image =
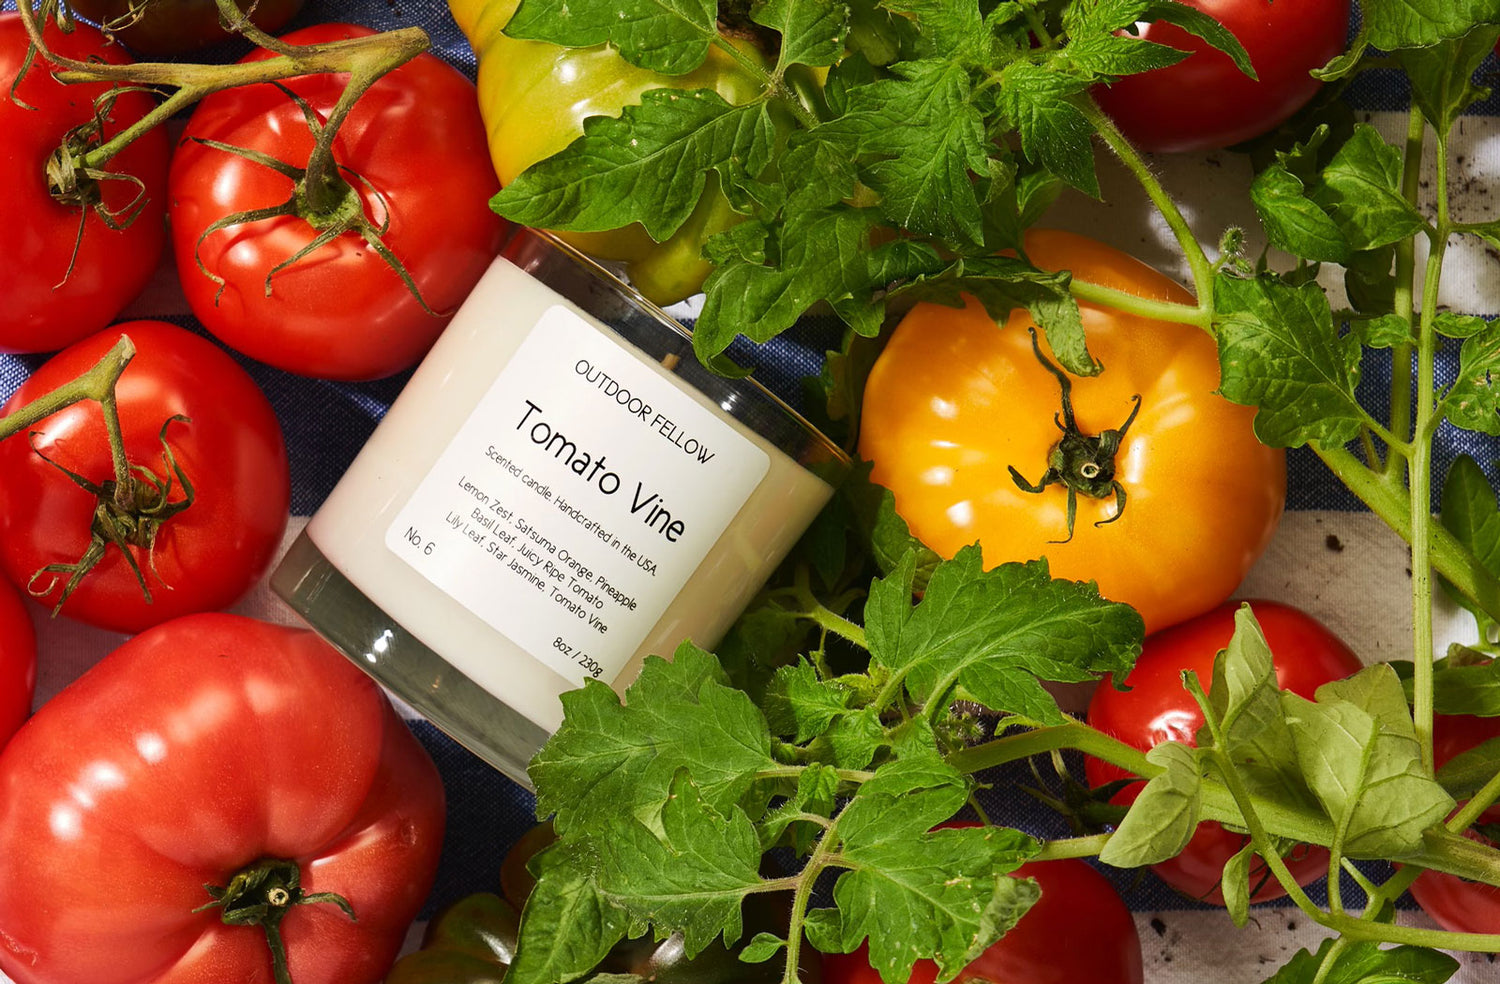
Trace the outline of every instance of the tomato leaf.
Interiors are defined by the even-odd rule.
[[[768,721],[777,733],[793,735],[798,743],[805,742],[824,733],[837,717],[849,711],[854,694],[849,688],[834,681],[823,680],[811,662],[804,658],[794,665],[780,667],[772,678],[763,704]]]
[[[1220,885],[1226,910],[1237,928],[1242,928],[1248,923],[1250,898],[1250,862],[1257,856],[1252,843],[1247,843],[1225,863],[1220,880]]]
[[[907,981],[917,958],[936,958],[940,969],[939,980],[949,979],[1017,922],[1039,895],[1034,882],[1006,876],[1037,851],[1036,841],[1018,831],[993,827],[930,829],[953,815],[968,798],[968,786],[958,774],[928,761],[911,762],[899,759],[880,768],[837,818],[838,862],[850,866],[834,884],[833,897],[838,908],[839,950],[849,952],[868,936],[871,965],[888,981]]]
[[[593,847],[586,840],[569,845],[555,844],[538,854],[529,865],[538,880],[526,902],[524,918],[520,927],[515,956],[506,977],[514,984],[548,984],[576,979],[594,969],[614,945],[626,937],[629,923],[627,914],[608,900],[598,889],[589,859]]]
[[[712,90],[655,89],[643,93],[640,105],[626,107],[619,118],[596,116],[584,121],[584,134],[559,153],[532,166],[494,196],[490,206],[502,216],[524,225],[579,231],[609,230],[640,222],[658,243],[673,234],[693,211],[705,187],[707,170],[719,168],[726,182],[738,180],[740,173],[758,174],[770,160],[775,130],[764,103],[734,107]]]
[[[1085,92],[1091,80],[1017,60],[1002,70],[1000,105],[1007,119],[1019,133],[1022,149],[1028,159],[1043,166],[1075,188],[1097,199],[1100,193],[1091,140],[1094,130],[1082,112],[1069,100]]]
[[[1323,170],[1311,196],[1337,224],[1345,241],[1359,252],[1391,244],[1416,235],[1426,227],[1423,218],[1401,193],[1401,151],[1385,142],[1374,127],[1361,123]]]
[[[1336,949],[1334,939],[1324,939],[1315,954],[1302,948],[1264,984],[1444,984],[1461,967],[1453,957],[1440,951],[1423,947],[1402,945],[1384,948],[1373,942],[1342,940]],[[1332,963],[1331,969],[1323,972],[1323,965]]]
[[[1471,457],[1465,454],[1457,457],[1450,467],[1442,487],[1440,503],[1440,521],[1492,576],[1500,576],[1500,501],[1480,465]],[[1450,597],[1487,624],[1490,618],[1479,605],[1466,598],[1444,578],[1442,582]],[[1441,713],[1474,713],[1474,711],[1441,709]],[[1468,687],[1457,687],[1454,693],[1467,694]],[[1453,668],[1471,673],[1476,667]],[[1500,713],[1500,703],[1496,709],[1487,713]]]
[[[671,931],[682,931],[687,955],[690,959],[721,934],[726,944],[733,944],[742,934],[741,904],[747,895],[763,886],[759,873],[761,848],[755,829],[743,811],[733,806],[722,814],[707,803],[686,771],[680,769],[672,779],[669,796],[661,810],[658,830],[638,821],[613,824],[608,847],[596,855],[598,889],[616,906],[631,914],[633,935],[640,935],[648,923],[661,935]]]
[[[1147,752],[1146,759],[1165,770],[1149,780],[1099,854],[1101,862],[1118,867],[1138,867],[1164,861],[1179,854],[1191,838],[1199,822],[1200,790],[1200,769],[1196,750],[1182,742],[1168,741],[1155,746]]]
[[[824,66],[833,64],[843,55],[845,37],[848,30],[850,12],[846,6],[826,0],[767,0],[751,13],[755,22],[779,31],[781,38],[777,67],[779,72],[794,64]]]
[[[1460,349],[1457,379],[1443,396],[1442,408],[1448,419],[1457,426],[1491,435],[1500,436],[1500,389],[1494,385],[1494,377],[1500,373],[1500,322],[1492,322],[1485,329],[1465,339]]]
[[[826,765],[815,765],[807,768],[800,775],[795,793],[767,814],[759,825],[762,848],[768,850],[775,846],[788,828],[796,824],[799,828],[793,837],[792,846],[800,853],[806,853],[822,832],[821,827],[806,820],[808,815],[831,816],[835,811],[835,804],[841,781],[836,768]]]
[[[1420,850],[1423,830],[1442,819],[1454,806],[1454,800],[1425,772],[1404,691],[1393,669],[1378,663],[1351,677],[1319,688],[1316,703],[1287,692],[1281,695],[1288,723],[1296,737],[1297,750],[1308,784],[1341,833],[1344,852],[1354,858],[1391,858]]]
[[[761,713],[743,692],[732,689],[715,657],[685,642],[671,661],[648,657],[638,679],[626,691],[624,703],[607,685],[588,680],[583,688],[563,694],[565,722],[532,761],[528,772],[537,789],[539,815],[555,814],[554,823],[560,835],[596,826],[622,814],[650,815],[667,799],[671,782],[679,769],[687,769],[712,808],[726,812],[750,786],[757,770],[774,767],[768,728]]]
[[[1271,446],[1291,447],[1313,442],[1326,446],[1341,444],[1357,436],[1367,417],[1354,395],[1361,354],[1358,337],[1336,333],[1327,299],[1315,281],[1294,286],[1270,274],[1246,280],[1221,273],[1214,282],[1223,395],[1232,401],[1259,407],[1255,420],[1256,436]]]
[[[1338,225],[1323,209],[1308,196],[1304,183],[1283,164],[1278,162],[1270,165],[1254,178],[1250,190],[1250,197],[1271,246],[1310,260],[1322,262],[1347,262],[1353,252]]]
[[[717,0],[570,0],[566,3],[556,3],[551,0],[521,0],[504,31],[511,37],[546,41],[569,47],[587,47],[611,42],[630,63],[669,75],[682,75],[701,65],[717,36]]]
[[[1459,37],[1451,35],[1440,43],[1428,42],[1429,46],[1406,49],[1398,53],[1399,60],[1410,81],[1414,103],[1439,133],[1447,133],[1466,108],[1489,95],[1489,89],[1474,85],[1471,79],[1483,60],[1493,51],[1500,36],[1500,26],[1486,25],[1470,31],[1466,26]],[[1495,0],[1477,0],[1499,12],[1500,6]]]
[[[1153,0],[1143,5],[1144,9],[1133,21],[1148,21],[1161,20],[1171,23],[1200,38],[1229,57],[1243,74],[1252,79],[1258,79],[1248,54],[1235,36],[1212,16],[1196,7],[1170,0]]]
[[[1045,560],[1003,564],[985,572],[979,547],[972,544],[934,570],[920,603],[911,603],[915,560],[909,555],[894,573],[873,583],[864,615],[872,663],[904,676],[907,690],[918,703],[947,701],[956,687],[993,710],[1020,714],[1043,723],[1060,724],[1066,719],[1038,680],[1081,682],[1106,672],[1127,673],[1138,652],[1144,627],[1139,614],[1127,606],[1102,599],[1094,584],[1051,579]]]
[[[1500,22],[1500,0],[1363,0],[1361,7],[1366,35],[1370,44],[1386,51],[1433,46],[1442,41],[1460,37],[1469,33],[1476,24]]]

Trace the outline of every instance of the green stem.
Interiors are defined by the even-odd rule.
[[[1133,174],[1176,238],[1188,264],[1194,284],[1194,292],[1206,319],[1199,323],[1206,326],[1210,323],[1206,316],[1212,309],[1214,267],[1173,199],[1167,194],[1140,155],[1118,129],[1110,118],[1102,112],[1091,98],[1083,96],[1076,105],[1125,167]]]
[[[1392,351],[1389,428],[1393,434],[1402,435],[1411,433],[1412,378],[1406,369],[1411,364],[1411,345],[1398,345]],[[1415,104],[1409,112],[1408,129],[1403,163],[1402,196],[1415,207],[1420,206],[1425,121]],[[1393,312],[1410,323],[1414,312],[1415,242],[1413,238],[1404,238],[1395,245]],[[1382,469],[1394,479],[1404,479],[1401,469],[1405,468],[1405,462],[1393,462],[1388,458]]]
[[[101,405],[117,488],[122,493],[130,488],[130,468],[125,452],[118,411],[116,385],[121,375],[135,355],[136,348],[129,336],[123,335],[87,372],[40,396],[23,406],[0,418],[0,441],[15,435],[66,407],[85,400],[94,400]]]
[[[1169,322],[1194,325],[1208,331],[1211,326],[1211,307],[1202,304],[1190,305],[1141,297],[1128,292],[1084,281],[1073,279],[1070,285],[1070,291],[1076,299],[1107,307],[1140,317]]]
[[[795,614],[807,619],[827,631],[863,649],[868,650],[867,636],[863,626],[844,618],[828,608],[818,599],[804,579],[800,575],[793,589],[799,609]]]

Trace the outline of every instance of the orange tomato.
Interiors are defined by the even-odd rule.
[[[1041,483],[1063,431],[1062,384],[1033,351],[1030,313],[1014,310],[1001,328],[971,299],[964,309],[920,303],[902,320],[870,374],[865,391],[860,451],[873,465],[872,479],[893,490],[896,509],[919,539],[945,557],[978,540],[987,565],[1047,557],[1053,577],[1096,581],[1103,596],[1135,606],[1149,633],[1209,610],[1232,594],[1272,536],[1285,501],[1285,452],[1259,444],[1252,431],[1253,408],[1232,404],[1217,395],[1219,368],[1214,339],[1196,327],[1141,317],[1086,303],[1079,304],[1090,352],[1106,367],[1095,377],[1068,377],[1077,429],[1088,437],[1124,428],[1109,477],[1107,460],[1092,495],[1079,493],[1071,538],[1068,529],[1068,490],[1058,483],[1037,492],[1022,490],[1011,468],[1032,487]],[[1075,278],[1148,298],[1193,303],[1184,288],[1129,255],[1075,233],[1033,230],[1025,241],[1028,258],[1043,270],[1071,270]],[[1042,337],[1038,347],[1053,366],[1057,364]]]

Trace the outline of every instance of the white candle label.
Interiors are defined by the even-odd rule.
[[[546,665],[577,684],[590,677],[613,681],[769,470],[768,454],[652,368],[566,307],[553,306],[544,313],[385,532],[385,545],[424,577]]]

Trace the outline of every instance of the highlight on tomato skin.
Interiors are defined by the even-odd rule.
[[[1364,663],[1340,638],[1310,614],[1279,601],[1229,601],[1196,618],[1147,637],[1141,654],[1125,682],[1129,690],[1118,690],[1107,676],[1093,693],[1086,720],[1094,728],[1143,751],[1170,739],[1193,745],[1204,720],[1197,703],[1182,685],[1182,673],[1193,671],[1207,691],[1212,689],[1214,657],[1228,644],[1234,631],[1235,613],[1248,603],[1269,645],[1279,688],[1311,700],[1320,685],[1357,673]],[[1190,843],[1177,857],[1153,866],[1153,871],[1171,887],[1191,898],[1222,906],[1222,874],[1225,863],[1247,843],[1247,838],[1212,821],[1200,824]],[[1327,874],[1328,854],[1323,848],[1301,845],[1286,856],[1287,865],[1300,884],[1308,884]],[[1283,888],[1258,859],[1250,865],[1251,902],[1269,901],[1286,894]],[[1111,764],[1089,757],[1084,760],[1089,785],[1097,787],[1132,776]],[[1141,782],[1117,792],[1111,801],[1130,804],[1140,794]]]
[[[1218,350],[1209,333],[1191,325],[1162,321],[1083,302],[1079,306],[1090,353],[1105,366],[1098,376],[1071,378],[1069,400],[1081,433],[1124,432],[1111,463],[1120,496],[1110,486],[1097,498],[1054,485],[1030,492],[1026,484],[1042,484],[1062,435],[1063,399],[1055,359],[1043,336],[1033,349],[1031,314],[1020,308],[999,327],[976,301],[961,308],[919,303],[899,323],[869,375],[864,395],[858,451],[872,466],[871,479],[893,491],[895,507],[918,539],[945,558],[977,540],[987,566],[1046,557],[1052,577],[1097,583],[1102,596],[1139,610],[1150,633],[1207,611],[1231,595],[1268,544],[1283,512],[1286,482],[1285,453],[1255,439],[1252,409],[1220,398]],[[1074,278],[1160,302],[1194,303],[1184,287],[1122,251],[1084,236],[1056,230],[1031,230],[1024,243],[1029,260],[1043,270],[1071,270]],[[1069,536],[1069,499],[1077,509]]]
[[[1316,95],[1323,84],[1310,74],[1343,52],[1350,24],[1350,0],[1298,0],[1294,4],[1273,0],[1184,0],[1188,5],[1210,15],[1236,36],[1248,55],[1258,78],[1248,78],[1228,56],[1173,24],[1159,22],[1144,25],[1140,37],[1193,54],[1168,67],[1128,76],[1093,90],[1094,98],[1136,148],[1150,152],[1195,152],[1230,147],[1269,132],[1292,116]]]

